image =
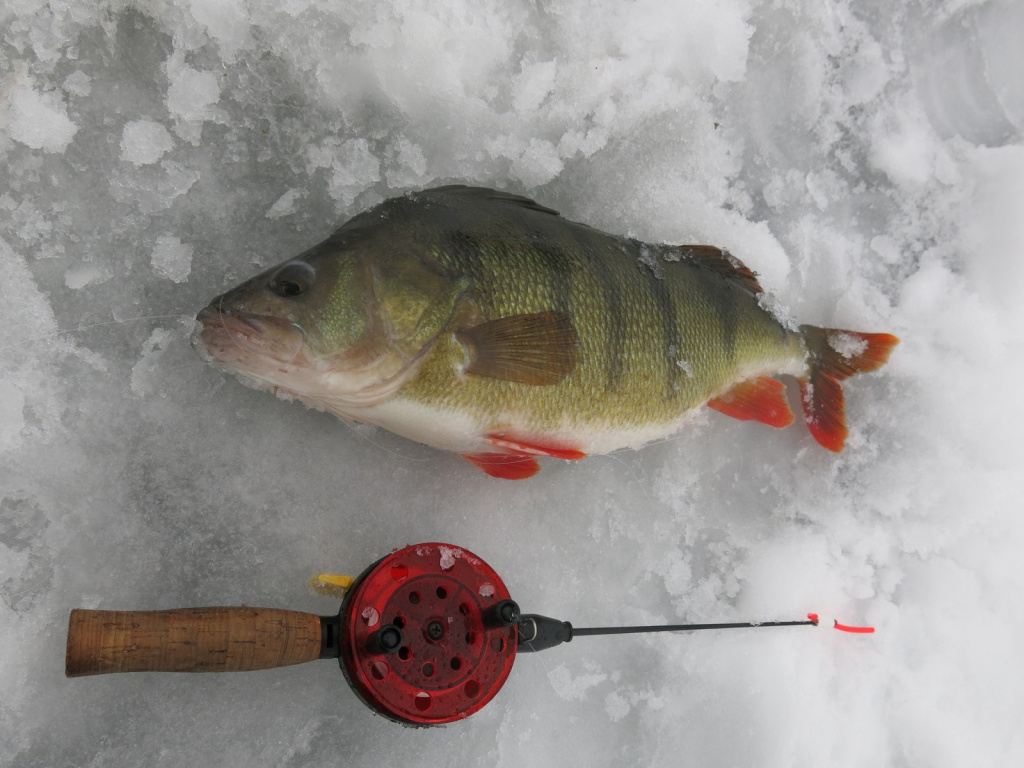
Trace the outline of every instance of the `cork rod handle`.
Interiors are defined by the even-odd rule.
[[[187,672],[216,672],[257,670],[291,665],[318,659],[321,647],[320,617],[312,614],[276,609],[237,607],[211,607],[153,611],[104,611],[76,609],[70,613],[66,659],[66,675],[70,677],[121,672],[152,671]]]

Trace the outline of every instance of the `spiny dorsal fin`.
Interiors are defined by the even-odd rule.
[[[535,211],[560,216],[559,212],[541,205],[529,198],[497,190],[480,187],[473,187],[462,185],[448,185],[421,192],[420,195],[427,195],[437,193],[448,195],[457,195],[469,197],[478,197],[490,200],[508,203]]]
[[[677,247],[683,258],[689,258],[703,267],[720,275],[736,283],[745,289],[755,294],[763,293],[763,289],[758,282],[756,274],[726,250],[706,245],[685,245]]]
[[[459,330],[455,338],[466,347],[471,358],[466,372],[498,379],[536,385],[554,385],[569,375],[578,363],[579,351],[579,340],[570,318],[562,313],[550,311],[539,313],[507,317]]]

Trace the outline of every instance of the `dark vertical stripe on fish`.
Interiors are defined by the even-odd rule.
[[[570,300],[573,283],[571,267],[573,261],[558,245],[554,245],[544,242],[544,235],[540,233],[531,233],[531,240],[530,247],[531,251],[539,256],[544,269],[542,273],[550,276],[549,290],[550,290],[551,309],[570,316]]]
[[[638,243],[639,249],[646,249],[645,258],[654,259],[653,263],[640,262],[639,266],[645,278],[645,282],[654,298],[659,312],[659,317],[662,333],[662,345],[661,356],[665,363],[666,375],[666,398],[672,399],[678,396],[679,380],[682,370],[677,361],[682,345],[675,304],[663,272],[658,271],[666,266],[661,263],[661,252],[657,248]]]
[[[734,283],[721,275],[705,268],[701,268],[697,273],[703,283],[702,293],[718,316],[724,336],[725,346],[730,352],[730,358],[734,358],[737,351],[736,343],[739,320],[738,304],[734,292],[744,290]]]
[[[609,247],[607,243],[595,243],[590,240],[592,231],[573,227],[571,233],[584,258],[584,263],[588,265],[599,280],[602,299],[601,305],[606,309],[603,315],[607,353],[605,357],[605,386],[607,391],[612,392],[617,391],[621,384],[624,364],[623,356],[626,343],[627,330],[622,297],[621,275],[609,267],[607,254],[603,256],[600,249]]]

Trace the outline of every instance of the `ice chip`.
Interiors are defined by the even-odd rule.
[[[827,339],[829,346],[841,355],[848,359],[856,357],[862,354],[868,348],[868,342],[862,338],[840,331],[836,331],[828,334]]]
[[[174,147],[174,141],[171,135],[161,124],[147,120],[138,120],[127,123],[123,130],[121,142],[121,159],[138,166],[156,163],[163,155]]]
[[[265,214],[267,218],[275,219],[284,217],[292,214],[296,212],[296,204],[299,199],[305,196],[306,192],[300,189],[290,189],[283,194],[278,199]]]
[[[187,279],[191,271],[191,263],[193,252],[192,246],[181,242],[179,238],[172,236],[159,236],[151,256],[151,263],[154,271],[159,275],[178,283],[183,282]]]
[[[459,553],[457,549],[441,546],[439,549],[441,557],[440,558],[440,566],[443,571],[449,571],[454,567],[456,558]]]
[[[0,130],[6,122],[6,130],[12,138],[31,148],[53,153],[65,152],[78,130],[78,126],[69,118],[63,101],[55,91],[41,92],[34,88],[35,81],[30,76],[22,76],[8,91],[5,98],[0,99]]]

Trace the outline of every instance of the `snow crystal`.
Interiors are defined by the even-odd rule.
[[[91,284],[103,282],[112,276],[105,266],[93,264],[79,264],[70,268],[65,272],[64,279],[65,285],[70,288],[77,290]]]
[[[320,144],[311,146],[307,151],[308,167],[312,171],[319,168],[330,168],[328,179],[328,192],[338,203],[340,209],[346,208],[352,204],[358,195],[380,180],[380,160],[372,153],[367,139],[356,139],[340,141],[332,136]]]
[[[121,142],[121,155],[122,159],[135,165],[153,164],[174,147],[174,142],[169,132],[161,124],[147,120],[138,120],[127,123],[123,130]]]
[[[656,249],[642,242],[639,248],[640,255],[637,257],[637,261],[646,268],[650,269],[655,278],[660,280],[665,278],[664,266],[659,262]]]
[[[841,332],[832,332],[827,335],[827,342],[831,348],[837,352],[845,358],[850,359],[857,357],[864,353],[868,347],[868,342],[861,337],[849,333]]]
[[[224,58],[228,60],[233,59],[236,52],[246,41],[248,34],[248,25],[249,15],[245,0],[190,0],[189,7],[192,15],[217,42]]]
[[[130,383],[130,387],[133,393],[140,396],[150,395],[156,390],[161,380],[157,373],[163,354],[174,337],[173,331],[157,327],[142,346],[142,354],[139,360],[132,369]]]
[[[91,91],[91,78],[80,70],[76,70],[66,78],[63,83],[63,88],[67,91],[77,96],[88,96]]]
[[[291,189],[281,195],[266,213],[266,217],[273,219],[284,217],[295,213],[297,201],[306,195],[305,191],[300,189]]]
[[[177,236],[160,236],[156,240],[151,257],[151,263],[154,271],[159,275],[176,282],[182,282],[187,279],[191,271],[193,250],[191,245],[183,244]]]
[[[217,76],[214,72],[198,70],[184,63],[183,58],[177,54],[168,60],[166,68],[170,85],[167,91],[166,106],[169,113],[177,120],[175,132],[184,139],[194,144],[199,144],[203,122],[210,120],[219,119],[221,114],[215,107],[221,97],[219,81]]]
[[[34,87],[35,81],[30,77],[24,76],[16,79],[0,103],[0,129],[5,128],[10,137],[29,147],[52,153],[61,153],[65,151],[78,131],[78,126],[68,117],[66,107],[61,98],[55,91],[41,92]]]
[[[456,559],[460,554],[459,550],[444,546],[440,546],[439,549],[440,555],[440,559],[439,563],[440,567],[443,571],[449,571],[454,567]]]
[[[565,701],[580,701],[588,695],[588,691],[608,679],[608,675],[603,673],[596,673],[573,675],[567,664],[562,663],[548,673],[548,678],[555,693]]]

